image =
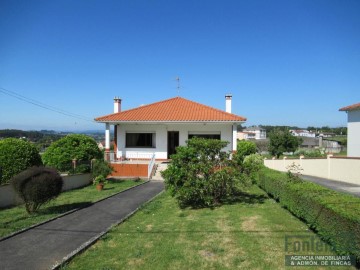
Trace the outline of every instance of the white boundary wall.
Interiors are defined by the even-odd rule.
[[[76,174],[78,175],[62,176],[64,182],[63,186],[62,191],[67,191],[73,189],[74,189],[88,185],[92,182],[91,175],[92,174]],[[17,205],[22,203],[22,200],[21,200],[13,189],[11,185],[7,184],[8,185],[4,185],[0,186],[0,208],[11,207],[9,206]]]
[[[298,159],[286,159],[288,158],[280,159],[265,159],[264,164],[265,166],[278,171],[287,172],[288,170],[286,167],[294,163],[302,168],[301,174],[325,178],[332,180],[340,181],[348,183],[359,184],[360,186],[360,158],[333,157],[333,156],[329,154],[327,158],[320,159],[306,159],[302,157]]]

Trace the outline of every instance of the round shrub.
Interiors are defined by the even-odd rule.
[[[11,183],[18,195],[24,200],[27,213],[31,213],[36,212],[40,206],[48,202],[58,196],[61,192],[63,184],[63,180],[59,173],[55,169],[42,167],[32,167],[18,174],[11,179]]]
[[[11,178],[15,175],[25,170],[30,167],[34,166],[38,166],[42,165],[41,157],[35,145],[31,144],[30,142],[19,139],[11,138],[0,140],[0,172],[1,170],[0,179],[0,183],[3,184],[8,183]]]
[[[102,153],[98,147],[96,141],[92,138],[85,135],[77,134],[71,134],[55,142],[50,145],[42,156],[44,164],[47,166],[53,167],[63,172],[71,170],[72,166],[72,160],[76,159],[78,161],[89,161],[93,159],[102,158]]]
[[[234,153],[233,158],[234,160],[240,164],[243,162],[245,157],[252,154],[255,154],[257,150],[257,147],[255,143],[251,141],[243,140],[241,140],[237,142],[237,151]]]

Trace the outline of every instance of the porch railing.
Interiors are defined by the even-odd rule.
[[[153,168],[155,164],[155,154],[153,154],[151,158],[150,163],[148,165],[148,179],[150,179]]]
[[[140,159],[148,160],[153,158],[154,153],[149,153],[135,152],[131,152],[126,154],[126,158],[131,160],[132,159],[137,159],[142,160]]]
[[[115,160],[115,153],[111,151],[109,152],[105,152],[104,155],[104,160],[108,161],[109,162],[114,162]]]

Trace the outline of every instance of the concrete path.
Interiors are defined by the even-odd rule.
[[[163,190],[164,186],[163,182],[158,181],[150,182],[144,184],[123,192],[85,208],[39,226],[4,240],[0,242],[0,269],[5,270],[20,269],[35,270],[50,269],[55,265],[59,263],[66,257],[70,256],[93,242],[106,232],[112,225],[117,224],[138,208],[138,207],[152,198]]]
[[[305,180],[310,181],[329,188],[337,191],[350,194],[355,196],[360,197],[360,185],[356,185],[356,184],[342,182],[333,180],[329,180],[329,179],[312,176],[304,175],[300,176]]]
[[[162,162],[158,164],[157,163],[157,168],[155,174],[151,179],[153,180],[164,181],[163,177],[161,176],[161,172],[167,169],[168,165],[168,163],[166,162]]]

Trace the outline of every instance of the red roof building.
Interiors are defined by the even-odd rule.
[[[110,142],[110,125],[114,126],[115,149],[114,155],[114,159],[125,159],[133,157],[150,157],[155,154],[156,159],[168,159],[176,150],[177,146],[186,144],[186,140],[194,136],[219,139],[230,142],[226,150],[232,151],[236,149],[237,126],[246,121],[245,117],[239,116],[231,113],[231,107],[232,95],[225,95],[226,111],[215,108],[192,101],[181,97],[176,97],[131,109],[127,110],[121,111],[121,99],[117,98],[114,99],[114,113],[95,118],[95,121],[106,124],[105,138],[105,148],[109,152]]]

